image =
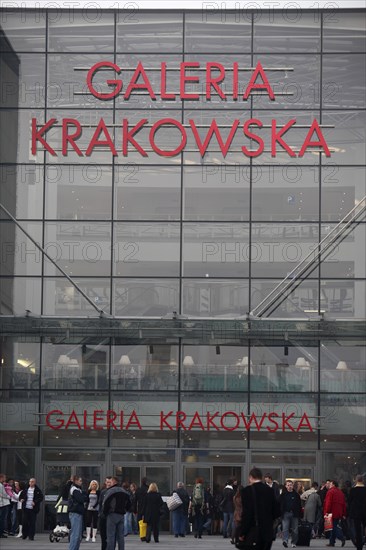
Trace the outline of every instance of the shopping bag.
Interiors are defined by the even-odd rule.
[[[324,531],[331,531],[333,528],[333,523],[332,514],[328,514],[324,516]]]
[[[174,492],[173,495],[166,498],[166,503],[169,510],[170,511],[172,511],[176,509],[183,504],[182,500],[176,492]]]
[[[142,520],[139,520],[139,531],[140,539],[143,541],[147,540],[146,539],[147,528],[147,524]]]

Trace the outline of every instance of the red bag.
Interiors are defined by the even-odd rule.
[[[329,514],[324,516],[324,531],[329,531],[333,530],[333,523],[332,514]]]

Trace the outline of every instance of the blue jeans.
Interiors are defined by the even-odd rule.
[[[231,513],[223,512],[223,536],[226,537],[231,536],[232,532],[233,516],[234,516],[233,512]]]
[[[119,514],[115,513],[111,513],[107,515],[107,550],[115,550],[116,544],[118,542],[118,550],[124,550],[124,515]]]
[[[292,544],[297,544],[298,536],[298,518],[293,516],[293,512],[285,512],[282,519],[282,523],[283,541],[287,543],[289,538],[289,529],[291,528],[292,533],[291,538]]]
[[[130,512],[126,512],[124,516],[124,533],[127,537],[128,534],[132,534],[132,515],[134,515]]]
[[[174,535],[185,535],[186,533],[186,521],[187,515],[184,510],[183,506],[181,504],[181,506],[172,512],[173,527],[173,531]]]
[[[0,535],[2,535],[4,533],[6,526],[5,524],[8,512],[8,506],[3,506],[1,507],[0,508]]]
[[[82,538],[83,522],[83,517],[81,514],[73,513],[69,513],[69,518],[71,526],[70,535],[69,550],[79,550],[80,544]]]
[[[341,519],[334,519],[333,517],[333,528],[331,532],[329,543],[330,544],[334,545],[337,538],[342,541],[345,539],[343,532],[339,524],[340,520]]]

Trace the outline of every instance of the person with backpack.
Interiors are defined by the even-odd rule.
[[[195,484],[193,488],[192,495],[189,507],[189,512],[192,516],[193,522],[194,538],[202,538],[202,534],[203,530],[204,520],[207,509],[207,505],[203,483],[204,482],[203,478],[197,478]]]
[[[223,498],[220,504],[223,514],[224,521],[223,526],[223,537],[226,538],[233,535],[233,527],[234,505],[233,499],[234,497],[233,480],[229,479],[224,489],[223,494]]]

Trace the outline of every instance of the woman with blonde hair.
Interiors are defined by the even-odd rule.
[[[99,484],[96,480],[92,480],[89,485],[88,490],[88,495],[86,515],[86,541],[96,542],[97,526],[99,506],[98,502],[100,493],[99,488]]]
[[[151,539],[151,534],[153,533],[155,543],[159,543],[159,533],[160,513],[161,507],[164,503],[160,494],[156,483],[150,483],[147,494],[145,500],[143,512],[142,516],[144,521],[147,525],[146,542],[149,543]]]

